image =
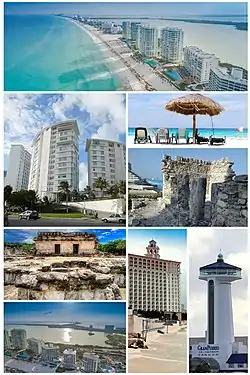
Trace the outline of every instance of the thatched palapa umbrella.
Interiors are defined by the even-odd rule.
[[[193,115],[193,139],[195,139],[196,131],[196,115],[209,115],[210,117],[215,116],[220,114],[224,109],[220,104],[211,99],[200,94],[190,94],[185,96],[173,99],[174,100],[169,101],[165,107],[165,109],[174,112],[185,115]]]

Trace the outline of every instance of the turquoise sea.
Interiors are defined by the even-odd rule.
[[[214,134],[212,128],[199,128],[199,133],[201,136],[208,137],[213,134],[217,137],[225,137],[230,138],[247,139],[248,137],[248,129],[244,128],[242,133],[237,131],[237,127],[233,128],[218,128],[214,129]],[[156,132],[158,128],[148,128],[148,131],[149,135],[153,136]],[[129,127],[128,130],[128,136],[134,136],[135,132],[135,128]],[[169,131],[171,135],[173,133],[176,134],[178,130],[178,128],[169,128]],[[187,129],[189,136],[192,136],[192,128],[187,128]]]
[[[119,80],[111,74],[110,67],[103,61],[104,55],[97,44],[95,44],[90,36],[84,31],[70,21],[62,18],[53,16],[15,15],[5,15],[4,34],[4,89],[11,91],[50,91],[55,90],[62,91],[81,90],[85,91],[115,90],[121,86]]]

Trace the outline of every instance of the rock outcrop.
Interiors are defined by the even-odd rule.
[[[52,258],[32,257],[12,257],[8,256],[5,261],[5,270],[4,274],[5,290],[5,299],[26,300],[111,300],[122,300],[121,292],[126,286],[126,257],[102,259],[104,258],[90,258],[82,260],[75,258],[65,260],[65,258],[55,258],[55,262]]]

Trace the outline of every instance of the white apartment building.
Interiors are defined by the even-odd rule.
[[[165,59],[168,62],[174,63],[178,63],[182,62],[183,58],[183,51],[184,33],[182,29],[176,28],[166,27],[161,30],[161,38],[160,43],[161,57]]]
[[[79,189],[79,131],[77,123],[75,120],[68,120],[57,124],[51,125],[41,130],[35,137],[33,144],[29,184],[29,189],[35,190],[40,198],[47,196],[50,198],[56,198],[59,190],[60,182],[67,181],[71,189]]]
[[[42,344],[41,340],[39,340],[35,338],[31,338],[27,340],[28,342],[28,349],[34,353],[36,355],[40,355],[42,352]]]
[[[123,143],[112,141],[100,139],[88,139],[86,145],[86,151],[88,155],[88,185],[92,188],[95,181],[99,178],[103,178],[111,185],[126,180],[126,147]]]
[[[23,329],[13,329],[11,330],[11,334],[12,344],[13,348],[21,350],[27,348],[27,340],[26,331]]]
[[[141,24],[140,22],[131,22],[131,40],[135,41],[137,40],[138,32],[140,28]]]
[[[44,361],[49,361],[58,360],[59,356],[59,347],[55,346],[50,346],[42,345],[42,351],[41,356]]]
[[[4,330],[4,349],[8,349],[11,348],[11,343],[9,333],[7,330]]]
[[[8,166],[7,173],[5,179],[5,186],[10,185],[13,189],[13,191],[27,190],[29,183],[29,178],[31,162],[31,155],[22,145],[18,144],[12,144],[11,147],[8,162]]]
[[[212,68],[210,71],[210,75],[209,80],[208,89],[212,91],[247,91],[248,89],[248,80],[243,78],[243,70],[238,68],[233,68],[231,72],[231,74],[229,74],[227,68],[223,68],[220,67],[216,68]]]
[[[184,48],[184,67],[192,78],[198,83],[204,84],[209,82],[210,70],[217,67],[219,63],[219,59],[213,54],[207,53],[203,51],[199,48],[195,46],[189,46]]]
[[[140,32],[139,49],[143,56],[150,58],[152,57],[156,57],[158,53],[158,29],[155,27],[143,25],[141,26],[140,27]]]
[[[122,23],[122,35],[124,39],[129,40],[130,40],[131,36],[131,23],[129,21],[125,21],[123,22]]]
[[[180,296],[180,262],[160,259],[159,250],[160,250],[155,240],[151,240],[146,248],[147,252],[145,256],[129,254],[129,306],[132,306],[132,310],[151,310],[163,311],[167,313],[176,313],[181,311]]]
[[[76,367],[76,350],[70,349],[65,349],[63,353],[63,364],[64,368],[69,369],[75,369]]]
[[[98,370],[99,356],[91,353],[84,353],[82,361],[83,361],[83,364],[84,372],[89,373],[96,373]]]

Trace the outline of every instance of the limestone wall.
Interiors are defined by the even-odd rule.
[[[85,240],[77,241],[77,240],[73,242],[71,241],[59,240],[51,240],[47,241],[41,240],[36,240],[35,244],[36,250],[36,254],[39,255],[54,255],[58,253],[56,253],[56,245],[60,245],[60,254],[59,252],[58,255],[72,255],[74,254],[73,249],[75,244],[79,246],[78,251],[78,255],[90,254],[94,254],[96,251],[96,242],[93,240]]]
[[[248,185],[247,176],[246,175],[242,176],[237,176],[234,180],[221,183],[216,183],[212,185],[211,213],[211,226],[227,226],[236,227],[247,226],[248,204]]]
[[[228,158],[226,158],[214,161],[205,161],[197,159],[178,157],[172,160],[170,156],[165,155],[162,161],[163,185],[163,197],[167,205],[168,204],[174,204],[178,197],[176,196],[177,192],[176,186],[185,176],[189,176],[189,183],[191,184],[193,179],[202,178],[206,178],[206,199],[211,200],[211,187],[214,182],[223,182],[231,179],[236,175],[232,168],[233,164]]]

